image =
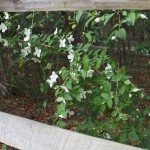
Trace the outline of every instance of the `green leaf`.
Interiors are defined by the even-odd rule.
[[[82,70],[81,73],[81,75],[85,81],[87,74],[87,72],[83,70]]]
[[[119,90],[119,94],[122,95],[123,95],[123,94],[125,91],[125,87],[123,85]]]
[[[87,37],[87,38],[89,42],[91,42],[93,37],[92,36],[91,34],[93,33],[90,31],[84,35]]]
[[[126,40],[126,32],[124,28],[119,29],[116,33],[115,32],[116,37],[121,38],[121,39]]]
[[[90,128],[90,130],[95,127],[95,125],[91,119],[89,119],[82,125],[89,130]]]
[[[107,104],[110,109],[112,108],[113,104],[113,103],[111,98],[107,100]]]
[[[60,105],[59,103],[57,110],[59,114],[64,111],[65,111],[66,107],[66,104],[65,103],[61,103]]]
[[[107,47],[105,48],[104,49],[101,53],[100,55],[103,59],[106,55]]]
[[[120,119],[124,120],[128,120],[128,118],[127,114],[119,114]]]
[[[79,101],[81,101],[81,94],[79,93],[81,93],[80,89],[76,89],[78,90],[73,90],[75,91],[71,92],[71,96],[78,100]]]
[[[89,68],[89,57],[86,53],[83,58],[82,64],[83,62],[83,68],[84,70],[88,70]]]
[[[85,23],[85,27],[83,28],[88,27],[89,22],[93,20],[95,17],[96,16],[94,16],[90,17],[90,19]]]
[[[96,64],[95,69],[99,69],[101,65],[102,61],[102,58],[98,58]]]
[[[139,139],[139,138],[136,132],[135,131],[134,129],[133,131],[132,131],[128,134],[128,138],[133,141],[138,141]]]
[[[69,94],[65,94],[64,97],[65,100],[72,100],[72,98]]]
[[[118,111],[115,110],[110,114],[114,117],[118,114]]]
[[[115,97],[115,105],[117,106],[119,102],[119,98],[117,97]]]
[[[94,100],[94,104],[98,106],[101,105],[101,99],[102,99],[100,95],[99,95],[95,97]]]
[[[136,18],[135,12],[130,12],[127,17],[128,22],[133,26],[135,24]]]
[[[106,104],[104,104],[100,106],[99,108],[99,112],[102,116],[103,115],[106,109]]]
[[[127,11],[123,11],[122,14],[123,16],[127,16]]]
[[[76,14],[76,22],[79,23],[79,21],[83,13],[83,11],[78,11]]]
[[[127,139],[127,133],[124,133],[120,135],[119,140],[121,143],[126,143]]]
[[[106,25],[111,18],[114,14],[115,13],[111,14],[105,14],[104,17],[104,25]]]
[[[110,82],[105,81],[104,83],[103,81],[103,88],[105,92],[110,92],[111,91],[111,87],[112,87]]]
[[[119,81],[122,79],[122,74],[117,74],[112,77],[112,81],[118,82]]]
[[[69,79],[66,84],[66,86],[68,89],[72,89],[72,79]]]
[[[61,128],[63,128],[67,127],[67,126],[66,122],[65,122],[61,120],[57,121],[56,125]]]
[[[131,84],[132,83],[128,80],[127,80],[123,82],[127,85]]]
[[[102,98],[107,100],[111,98],[111,96],[107,93],[102,93],[101,96],[104,97]]]

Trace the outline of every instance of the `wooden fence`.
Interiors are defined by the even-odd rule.
[[[125,145],[110,141],[93,137],[81,134],[52,126],[44,124],[38,122],[23,118],[12,115],[6,113],[0,112],[0,142],[2,142],[16,148],[23,150],[140,150],[140,148],[133,147],[131,146]]]
[[[99,10],[108,9],[138,9],[140,10],[145,9],[149,10],[150,8],[150,0],[0,0],[0,11],[16,12],[20,11],[24,12],[29,11],[58,11],[65,10],[63,11],[70,10],[70,11],[77,10],[88,10],[101,9]]]
[[[136,150],[141,149],[121,144],[110,141],[97,138],[77,133],[51,126],[37,122],[27,119],[0,112],[0,141],[13,147],[23,150],[113,150],[111,149],[118,150]],[[150,10],[150,0],[0,0],[0,11],[16,12],[37,11],[60,11],[87,10],[91,10],[98,9],[96,10],[113,9],[113,10],[120,9],[129,9]]]

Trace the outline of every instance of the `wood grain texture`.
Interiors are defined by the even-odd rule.
[[[6,113],[0,112],[0,142],[4,143],[13,147],[23,150],[113,150],[141,150],[138,148],[133,147],[126,145],[120,144],[118,143],[89,136],[66,130],[44,124],[38,122],[23,118],[12,115]]]
[[[127,9],[150,10],[150,0],[0,0],[0,11],[17,12],[36,11],[65,11],[84,10],[93,10],[98,9],[96,10],[113,9]]]

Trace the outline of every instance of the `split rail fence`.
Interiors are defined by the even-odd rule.
[[[89,136],[59,128],[34,121],[16,116],[1,112],[0,113],[0,142],[2,142],[16,148],[23,150],[113,150],[141,150],[138,148],[134,147],[117,143],[115,142],[110,141]]]
[[[110,9],[114,10],[119,9],[138,9],[140,10],[145,9],[149,10],[150,8],[150,0],[0,0],[0,11],[8,11],[17,12],[24,11],[22,12],[29,11],[58,11],[62,10],[66,11],[71,10],[69,11],[78,10],[87,10],[100,9],[98,10]]]
[[[136,150],[140,149],[131,146],[125,145],[110,141],[89,136],[70,131],[62,129],[52,126],[44,124],[27,119],[12,115],[6,113],[0,112],[0,142],[4,143],[16,148],[23,150],[113,150],[111,149],[118,150]],[[94,9],[100,10],[109,9],[113,10],[120,9],[129,9],[136,10],[134,9],[143,10],[150,10],[150,0],[0,0],[0,11],[15,12],[39,11],[65,11],[88,10],[96,10]]]

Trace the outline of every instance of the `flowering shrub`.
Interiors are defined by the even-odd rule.
[[[19,57],[19,67],[30,62],[30,65],[40,65],[41,75],[40,91],[44,94],[53,89],[55,92],[55,100],[57,104],[56,120],[55,121],[58,126],[65,127],[67,126],[66,119],[75,115],[83,116],[83,121],[74,123],[76,130],[91,135],[134,145],[146,147],[144,141],[148,137],[147,126],[148,126],[144,119],[149,115],[149,108],[146,109],[144,113],[139,111],[137,104],[137,99],[145,99],[146,97],[142,89],[138,89],[131,81],[129,76],[127,76],[125,67],[119,67],[119,64],[113,61],[107,54],[109,50],[109,44],[112,42],[117,43],[121,40],[126,40],[126,31],[124,26],[134,26],[136,22],[139,18],[146,20],[148,20],[147,16],[139,13],[122,11],[102,14],[98,11],[86,12],[81,11],[71,14],[74,18],[69,22],[72,26],[72,31],[79,27],[84,27],[83,32],[78,34],[87,39],[83,43],[77,42],[74,34],[68,29],[62,30],[61,25],[55,26],[52,30],[45,33],[43,30],[44,26],[41,22],[39,24],[34,21],[38,12],[30,14],[25,18],[30,20],[31,24],[24,25],[23,23],[17,26],[12,22],[22,14],[15,14],[10,17],[8,13],[4,12],[2,16],[2,22],[0,26],[1,34],[0,41],[6,46],[12,49],[13,53]],[[104,46],[101,48],[96,48],[92,45],[100,40],[99,28],[97,28],[98,24],[105,26],[112,17],[118,13],[120,16],[120,20],[113,26],[109,36],[101,38]],[[13,29],[16,29],[10,38],[6,37],[4,32],[12,32]],[[46,21],[50,19],[48,14],[46,12]],[[35,31],[40,27],[40,34]],[[61,59],[65,59],[65,63],[60,61]],[[58,68],[57,63],[61,64]],[[62,22],[61,18],[59,21]]]

